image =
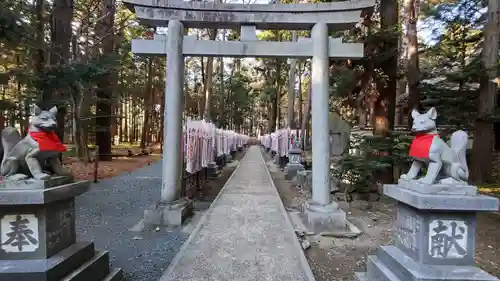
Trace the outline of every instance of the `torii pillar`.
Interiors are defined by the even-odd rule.
[[[165,93],[164,129],[162,167],[162,177],[161,198],[159,202],[144,212],[144,223],[148,225],[164,225],[177,226],[182,225],[184,219],[190,215],[192,211],[192,201],[180,197],[180,188],[182,185],[182,159],[183,151],[181,151],[182,131],[182,116],[184,105],[183,85],[184,79],[184,60],[183,49],[184,27],[181,21],[177,20],[170,20],[168,23],[168,34],[166,42],[167,67]]]

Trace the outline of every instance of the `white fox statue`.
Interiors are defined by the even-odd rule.
[[[42,110],[34,104],[33,109],[33,113],[29,121],[29,130],[27,136],[22,139],[17,129],[8,126],[1,131],[1,140],[2,146],[0,150],[0,155],[3,154],[3,158],[0,168],[0,175],[6,180],[12,181],[23,180],[32,177],[39,180],[45,180],[51,177],[51,174],[61,176],[70,176],[70,172],[61,166],[58,155],[67,150],[57,136],[54,131],[57,127],[56,119],[57,107],[47,110]]]
[[[426,175],[418,180],[420,183],[430,185],[437,183],[453,185],[458,184],[463,185],[467,184],[469,173],[466,160],[466,151],[468,139],[467,133],[461,130],[456,131],[451,135],[450,144],[449,146],[438,134],[435,121],[437,117],[437,112],[435,108],[431,108],[428,112],[421,114],[416,110],[412,110],[412,120],[413,118],[412,132],[417,135],[411,144],[409,154],[413,159],[410,170],[405,174],[401,175],[400,180],[408,181],[416,179],[423,165],[428,164]]]

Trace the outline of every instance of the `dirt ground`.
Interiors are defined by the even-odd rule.
[[[243,157],[246,151],[237,152],[233,159],[233,163],[230,164],[224,169],[219,178],[212,180],[206,181],[201,192],[197,194],[196,200],[201,201],[208,202],[212,202],[217,196],[235,169],[236,169],[237,163],[236,161],[240,161]]]
[[[103,179],[113,177],[125,173],[130,172],[147,165],[151,165],[153,162],[161,159],[160,150],[155,150],[151,155],[143,156],[121,157],[117,157],[110,161],[100,161],[98,167],[98,179]],[[84,163],[73,157],[63,157],[63,165],[70,170],[77,180],[94,180],[94,163]],[[236,167],[234,164],[234,167],[228,168],[229,172],[225,171],[219,179],[207,181],[204,186],[203,193],[198,196],[200,196],[199,200],[210,201],[214,199]],[[119,148],[113,149],[113,153],[125,155],[127,154],[127,148]],[[243,152],[237,152],[234,159],[240,161],[244,154],[244,150]],[[136,149],[133,153],[137,153],[139,149]]]
[[[350,204],[339,202],[340,207],[348,213],[348,220],[354,224],[364,233],[355,239],[343,238],[330,238],[318,236],[310,236],[306,238],[311,242],[311,247],[305,251],[307,257],[317,281],[341,281],[354,280],[354,271],[365,271],[365,261],[368,254],[372,253],[381,245],[392,244],[392,235],[394,230],[393,223],[396,216],[396,206],[393,200],[383,196],[379,202],[354,201]],[[500,215],[495,213],[478,214],[477,245],[476,264],[482,269],[495,276],[500,276],[500,251],[496,250],[500,248]],[[280,171],[271,171],[274,180],[287,211],[298,211],[301,205],[310,194],[306,191],[299,190],[284,179],[284,174]]]
[[[110,178],[124,173],[133,171],[144,166],[149,165],[155,161],[160,160],[161,156],[158,151],[153,151],[152,155],[143,156],[121,157],[117,157],[110,161],[100,161],[98,164],[98,179]],[[79,161],[77,158],[71,157],[63,157],[63,165],[70,170],[77,180],[94,180],[94,163],[87,163]],[[124,155],[127,155],[127,148],[114,148],[113,153]],[[131,149],[136,154],[140,149]]]

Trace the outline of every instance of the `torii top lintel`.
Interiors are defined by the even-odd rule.
[[[153,27],[161,26],[166,27],[169,20],[181,20],[186,28],[220,28],[237,29],[242,25],[254,25],[258,29],[274,29],[309,30],[318,22],[326,23],[330,30],[337,30],[348,29],[355,25],[362,17],[371,13],[375,4],[375,0],[362,0],[309,4],[227,4],[200,2],[187,2],[180,0],[124,0],[125,4],[135,13],[138,20],[143,24]]]

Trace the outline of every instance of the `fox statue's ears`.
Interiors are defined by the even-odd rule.
[[[59,109],[55,106],[53,106],[49,111],[51,114],[55,116],[57,114],[58,110]]]
[[[33,104],[31,108],[31,114],[32,116],[36,116],[40,114],[42,110],[35,104]]]
[[[418,115],[419,117],[420,113],[415,109],[413,109],[411,115],[414,120]]]
[[[436,120],[437,116],[437,112],[435,108],[433,107],[431,107],[427,113],[426,113],[429,119],[434,120]]]
[[[34,103],[31,107],[31,114],[32,116],[36,116],[40,114],[43,111],[35,104]],[[49,111],[51,114],[55,116],[57,114],[58,110],[56,106],[53,106]]]
[[[432,107],[426,112],[428,113],[424,113],[428,116],[428,118],[432,120],[436,120],[437,116],[437,112],[435,108],[433,107]],[[411,115],[413,119],[414,119],[420,115],[422,115],[415,109],[413,109]]]

